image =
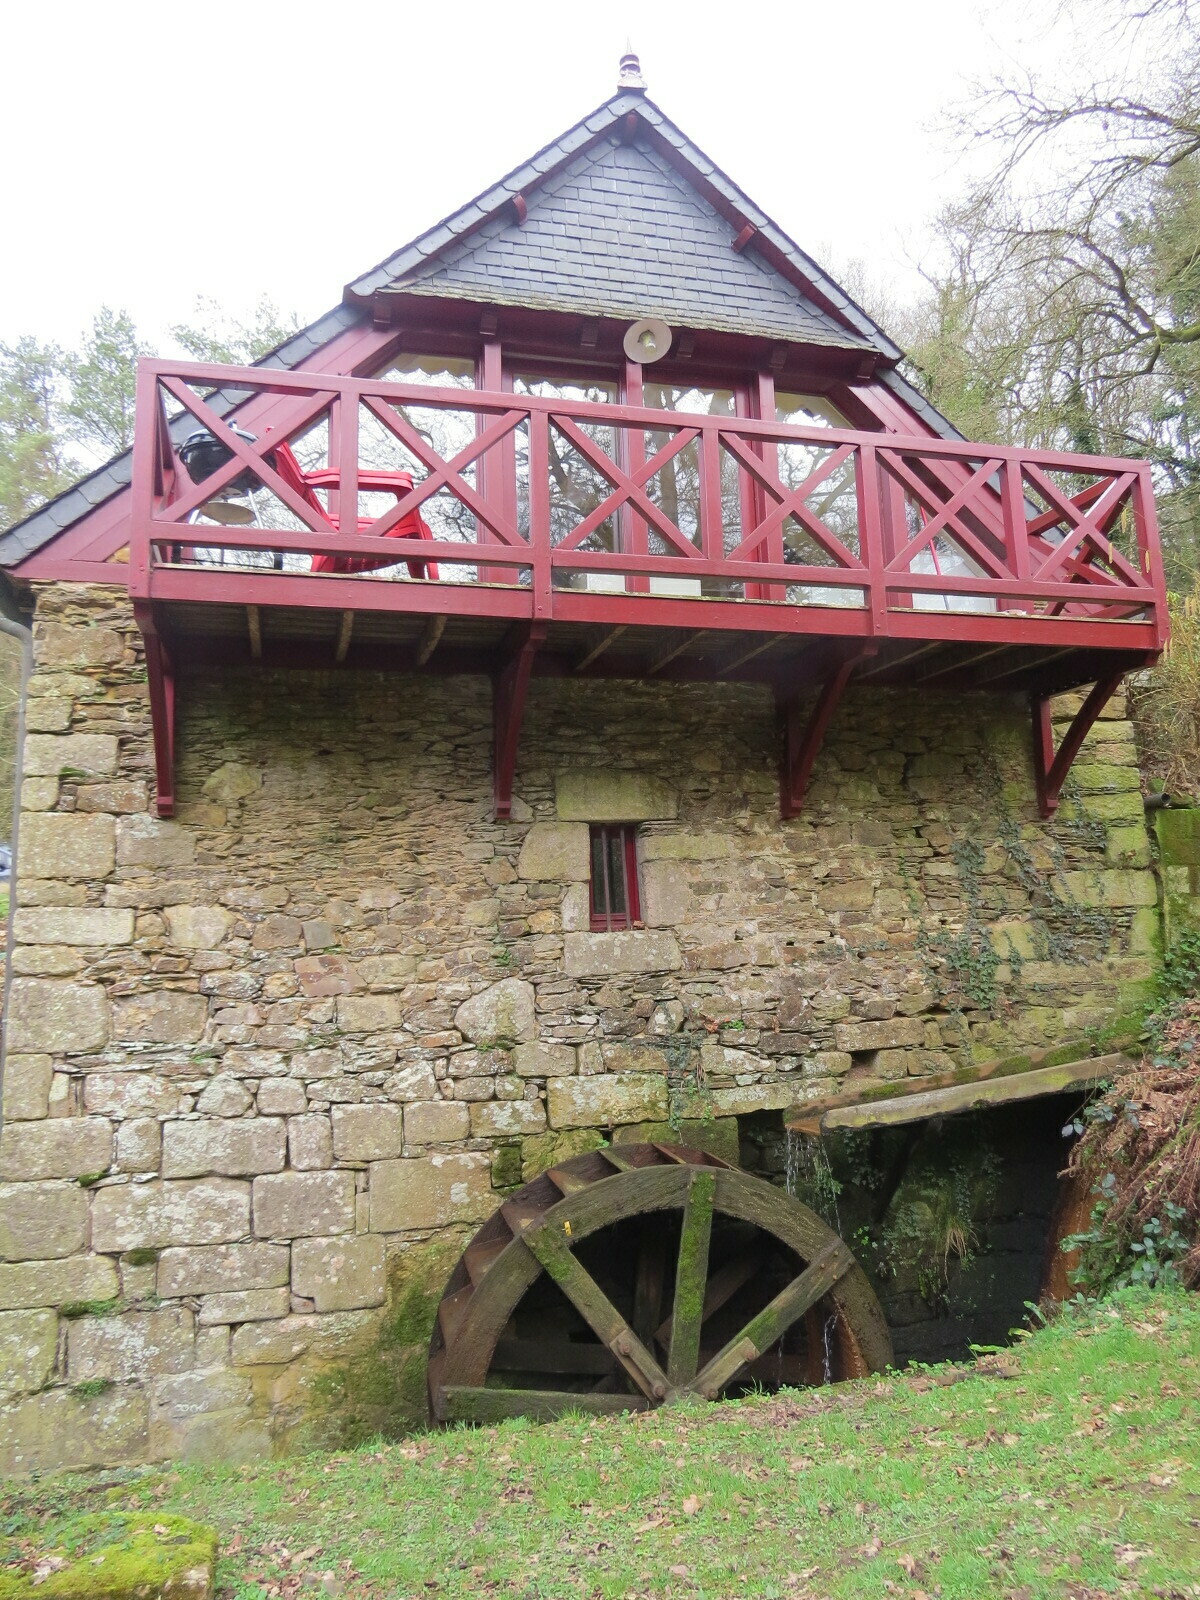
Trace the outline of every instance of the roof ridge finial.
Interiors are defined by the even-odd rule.
[[[639,57],[633,50],[631,41],[627,39],[625,51],[620,60],[617,92],[645,92],[646,85],[641,73]]]

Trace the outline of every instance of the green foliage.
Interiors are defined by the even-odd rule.
[[[1109,1173],[1096,1190],[1098,1197],[1091,1213],[1089,1229],[1063,1239],[1061,1248],[1068,1252],[1080,1252],[1080,1263],[1070,1274],[1072,1282],[1094,1293],[1107,1293],[1129,1287],[1175,1287],[1181,1285],[1180,1265],[1190,1252],[1191,1242],[1180,1225],[1188,1223],[1188,1210],[1169,1201],[1164,1204],[1164,1217],[1154,1216],[1140,1221],[1138,1237],[1127,1238],[1111,1224],[1110,1215],[1118,1199],[1116,1175]]]
[[[14,1539],[0,1540],[0,1600],[114,1600],[131,1600],[138,1596],[198,1593],[182,1581],[185,1574],[214,1565],[217,1554],[217,1532],[183,1517],[152,1512],[134,1513],[103,1513],[77,1517],[39,1529],[36,1541]]]
[[[193,360],[214,364],[250,365],[285,342],[300,328],[297,315],[284,313],[269,296],[262,295],[248,318],[231,317],[211,296],[198,296],[195,303],[193,324],[173,324],[170,331],[174,339]]]
[[[1196,1412],[1200,1399],[1200,1296],[1127,1290],[1110,1302],[1069,1308],[995,1363],[871,1379],[825,1391],[797,1391],[630,1417],[585,1417],[418,1434],[394,1443],[365,1439],[359,1448],[226,1465],[191,1461],[136,1472],[5,1483],[0,1512],[15,1538],[40,1549],[48,1511],[95,1510],[98,1489],[115,1513],[148,1513],[157,1522],[181,1511],[215,1526],[223,1543],[215,1590],[240,1599],[339,1591],[354,1600],[434,1592],[443,1600],[468,1600],[488,1590],[504,1600],[617,1600],[628,1595],[819,1597],[842,1600],[922,1590],[947,1600],[1185,1593],[1195,1580]]]
[[[56,346],[40,344],[28,335],[10,345],[0,344],[0,527],[6,527],[24,516],[32,507],[56,495],[70,483],[71,467],[58,432],[57,395],[63,354]]]
[[[1167,649],[1154,668],[1130,690],[1143,761],[1158,783],[1173,794],[1200,795],[1200,598],[1174,596],[1170,601],[1171,638]]]
[[[1159,982],[1159,1001],[1161,1005],[1188,998],[1200,993],[1200,930],[1185,930],[1177,935],[1167,951],[1161,968]]]
[[[153,353],[140,339],[130,313],[103,306],[97,314],[78,351],[65,356],[62,373],[69,393],[61,412],[70,436],[87,451],[105,457],[129,448],[133,439],[137,358]]]

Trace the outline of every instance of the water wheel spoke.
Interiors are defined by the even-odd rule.
[[[703,1306],[702,1325],[720,1309],[759,1271],[763,1264],[763,1256],[760,1251],[751,1249],[720,1268],[708,1282]],[[669,1315],[655,1331],[655,1339],[665,1348],[669,1345],[674,1317]]]
[[[716,1180],[714,1172],[695,1167],[691,1172],[684,1208],[677,1266],[667,1371],[669,1381],[674,1388],[688,1383],[695,1375],[699,1359],[701,1331],[704,1313]]]
[[[835,1238],[812,1261],[805,1270],[786,1287],[711,1359],[695,1379],[694,1388],[711,1399],[745,1367],[757,1359],[854,1267],[854,1259],[846,1244]]]
[[[552,1223],[544,1222],[524,1229],[521,1238],[550,1278],[559,1286],[602,1343],[612,1352],[644,1394],[653,1401],[665,1398],[668,1387],[666,1375],[610,1299],[572,1253],[562,1232]]]
[[[652,1350],[656,1324],[660,1318],[667,1266],[667,1240],[658,1217],[652,1216],[642,1230],[635,1280],[632,1325],[635,1332],[647,1347]]]

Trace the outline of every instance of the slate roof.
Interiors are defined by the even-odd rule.
[[[392,285],[399,290],[619,317],[660,316],[671,323],[788,340],[865,349],[876,348],[869,340],[841,325],[750,250],[733,251],[737,231],[651,148],[607,139],[572,159],[530,195],[526,220],[518,225],[511,207]]]
[[[254,364],[299,368],[337,335],[364,320],[363,304],[380,289],[632,316],[658,314],[685,325],[763,334],[778,339],[872,350],[891,363],[904,354],[866,313],[643,94],[636,89],[621,91],[496,184],[346,287],[345,301]],[[126,450],[0,536],[0,569],[15,566],[131,482],[131,452]],[[731,224],[655,150],[617,139],[617,128],[632,112],[654,131],[735,213],[758,232],[743,253],[733,252]],[[876,375],[938,435],[962,437],[922,394],[886,365]],[[778,253],[812,294],[786,279],[758,253],[759,242]],[[517,227],[509,202],[517,194],[528,196],[525,229]],[[240,397],[217,395],[213,406],[230,410]],[[632,255],[644,263],[644,272],[631,272]]]

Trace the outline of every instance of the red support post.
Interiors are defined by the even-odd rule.
[[[779,703],[783,722],[784,746],[780,777],[780,810],[782,820],[790,820],[800,815],[813,768],[830,722],[856,669],[864,659],[875,654],[878,647],[873,640],[841,659],[829,672],[806,722],[803,718],[800,697],[794,694]]]
[[[144,603],[134,602],[135,618],[144,640],[155,759],[157,812],[162,819],[174,815],[175,801],[174,785],[176,700],[174,666],[170,651],[159,631],[152,606]]]
[[[494,734],[493,780],[495,816],[497,820],[507,820],[511,815],[513,779],[526,698],[534,659],[549,629],[546,623],[534,622],[521,626],[517,631],[515,643],[506,662],[495,676],[493,683]]]
[[[1062,786],[1083,741],[1130,668],[1125,665],[1097,681],[1076,714],[1056,753],[1055,749],[1049,697],[1034,695],[1032,702],[1034,772],[1039,813],[1044,818],[1050,818],[1058,807]]]

